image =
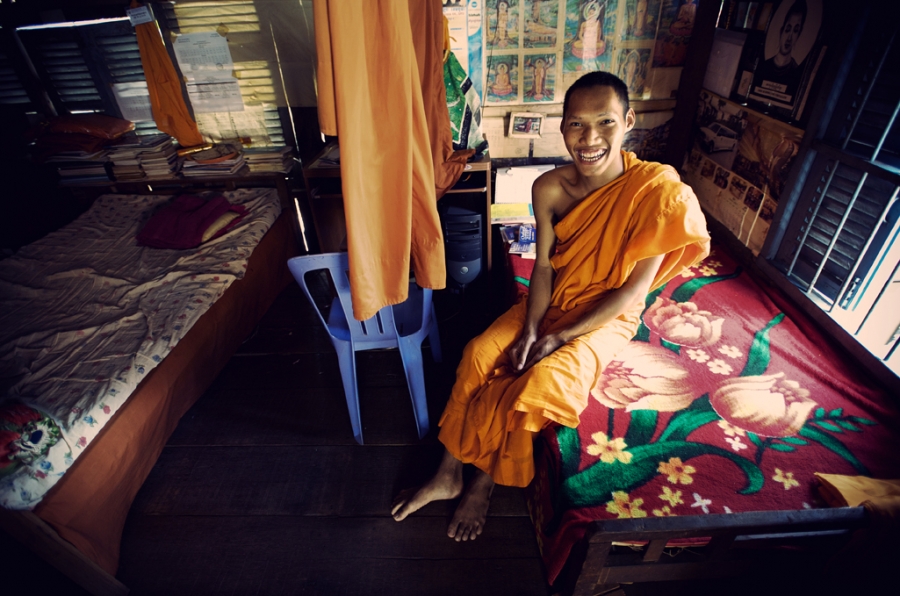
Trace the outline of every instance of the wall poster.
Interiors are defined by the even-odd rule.
[[[443,15],[447,18],[450,38],[450,48],[465,71],[477,92],[480,99],[484,97],[483,92],[483,86],[482,21],[482,0],[443,0]]]
[[[762,115],[705,90],[701,94],[695,120],[693,146],[684,163],[684,180],[693,187],[704,209],[730,230],[757,255],[760,250],[791,167],[798,152],[803,132],[778,120]]]

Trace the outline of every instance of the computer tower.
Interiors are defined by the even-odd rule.
[[[483,269],[483,248],[482,215],[474,211],[443,203],[439,203],[438,209],[444,238],[448,288],[462,288],[476,279]]]

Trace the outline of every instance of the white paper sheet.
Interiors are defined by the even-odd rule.
[[[496,175],[494,199],[495,203],[530,203],[532,198],[531,192],[534,181],[544,172],[554,169],[554,164],[504,168],[499,168]]]
[[[138,81],[140,82],[120,83],[116,83],[112,85],[115,98],[122,114],[122,118],[135,122],[148,121],[153,120],[150,98],[146,81]]]

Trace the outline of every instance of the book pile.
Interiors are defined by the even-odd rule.
[[[517,226],[500,226],[501,235],[504,241],[509,247],[508,252],[513,255],[517,255],[523,258],[530,259],[536,259],[536,232],[534,226],[529,224]]]
[[[97,151],[63,151],[50,156],[45,159],[45,163],[51,163],[57,170],[60,176],[60,184],[71,184],[88,183],[100,181],[109,181],[109,175],[107,169],[108,157],[107,150]]]
[[[112,174],[117,181],[138,180],[146,178],[170,178],[174,176],[178,167],[178,161],[173,141],[169,135],[161,134],[140,137],[131,133],[119,139],[108,146],[109,158],[112,163]]]
[[[182,175],[186,177],[212,177],[233,175],[246,168],[246,161],[240,149],[229,144],[215,145],[209,149],[205,149],[187,156],[182,166]]]
[[[292,168],[295,162],[291,147],[285,146],[286,147],[256,148],[245,148],[243,151],[244,158],[251,172],[256,172],[260,171],[288,173]]]

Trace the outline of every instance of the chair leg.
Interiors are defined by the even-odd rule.
[[[422,439],[429,432],[429,419],[424,380],[423,362],[420,344],[406,337],[398,337],[398,344],[413,405],[415,419],[419,438]]]
[[[428,334],[429,343],[433,361],[437,363],[442,362],[442,354],[438,324],[435,308],[433,302],[431,305],[431,325]]]
[[[335,341],[334,346],[337,352],[345,396],[349,412],[353,434],[355,439],[360,445],[364,444],[361,423],[355,362],[355,354],[351,342]]]

